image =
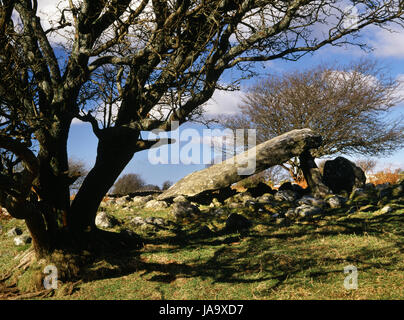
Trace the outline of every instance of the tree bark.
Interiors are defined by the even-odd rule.
[[[138,133],[124,132],[121,131],[122,134],[107,134],[99,140],[97,151],[97,156],[95,164],[86,177],[71,206],[68,218],[68,226],[71,231],[79,234],[87,231],[91,231],[95,229],[95,219],[99,205],[107,192],[111,188],[118,177],[132,158],[136,150],[135,145],[138,138]]]
[[[69,200],[68,163],[67,144],[69,129],[71,122],[71,118],[67,117],[59,118],[55,116],[53,122],[36,131],[35,134],[40,146],[37,158],[39,162],[39,169],[38,175],[34,181],[33,186],[34,191],[31,195],[31,200],[27,200],[27,206],[29,207],[30,213],[24,218],[33,240],[33,245],[37,256],[43,256],[49,253],[56,248],[63,242],[60,238],[64,228],[63,221],[69,207]]]
[[[30,216],[25,219],[26,224],[31,234],[33,247],[38,258],[44,257],[50,253],[55,244],[52,243],[50,235],[47,231],[45,220],[40,211],[34,211]]]

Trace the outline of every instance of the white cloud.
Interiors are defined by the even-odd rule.
[[[41,19],[41,24],[44,30],[46,30],[52,27],[52,25],[57,25],[61,17],[62,10],[69,7],[68,1],[39,0],[38,3],[38,10],[37,14]],[[61,43],[67,42],[65,36],[72,37],[68,34],[74,29],[71,27],[67,27],[57,33],[53,33],[49,36],[50,42]],[[71,15],[66,12],[64,16],[68,19],[71,19]]]
[[[375,56],[380,57],[387,57],[404,58],[404,29],[393,28],[394,33],[387,30],[378,28],[378,29],[374,28],[372,31],[372,38],[369,37],[369,42],[370,46],[374,48],[374,52]]]
[[[206,113],[210,115],[225,114],[234,114],[239,112],[238,106],[241,104],[244,93],[241,91],[226,91],[216,90],[211,99],[207,102],[205,107]]]

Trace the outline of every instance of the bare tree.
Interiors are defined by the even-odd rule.
[[[375,168],[377,164],[377,161],[372,159],[367,159],[363,158],[365,159],[360,159],[355,161],[355,164],[362,169],[365,173],[366,174],[370,174]]]
[[[173,183],[171,181],[167,180],[168,181],[164,181],[162,185],[161,190],[164,190],[162,191],[169,189],[172,185]]]
[[[100,202],[136,152],[150,148],[155,142],[142,139],[141,132],[155,129],[168,130],[173,119],[184,124],[209,99],[217,88],[234,89],[239,83],[223,83],[219,80],[224,71],[233,68],[241,70],[241,78],[251,76],[253,62],[281,59],[295,60],[326,45],[361,44],[357,38],[361,29],[372,24],[384,26],[389,22],[403,24],[403,2],[396,0],[351,2],[359,8],[357,24],[354,29],[346,23],[349,13],[345,9],[346,2],[333,1],[199,0],[95,0],[61,1],[59,15],[49,18],[51,27],[47,28],[39,16],[37,0],[0,0],[0,146],[4,159],[0,177],[0,202],[14,218],[25,219],[32,237],[35,250],[38,256],[46,257],[55,250],[72,252],[85,248],[92,252],[102,238],[115,239],[115,234],[100,231],[95,226],[95,218]],[[72,204],[69,200],[69,187],[67,142],[71,124],[74,117],[90,123],[98,140],[97,157],[94,165],[85,178]],[[104,241],[105,245],[121,244],[123,241]],[[13,168],[22,163],[23,169],[16,173]],[[59,43],[52,39],[57,35],[64,40]],[[313,32],[325,28],[326,32],[319,34]]]
[[[261,142],[294,129],[309,128],[320,134],[323,138],[322,146],[316,150],[311,151],[314,157],[329,156],[337,153],[371,155],[389,154],[404,144],[404,123],[402,117],[394,120],[388,118],[389,112],[403,99],[396,94],[401,82],[389,78],[383,70],[374,61],[366,60],[362,60],[345,66],[324,65],[303,71],[295,71],[279,75],[273,75],[251,87],[244,98],[240,114],[222,119],[223,125],[232,129],[253,127],[257,129],[257,141]],[[302,174],[300,170],[300,158],[290,160],[286,166],[293,178],[297,181]]]

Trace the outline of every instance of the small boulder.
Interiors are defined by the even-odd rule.
[[[326,202],[323,199],[314,197],[307,195],[305,195],[300,199],[296,202],[300,205],[308,205],[322,208],[326,206]]]
[[[296,192],[289,190],[282,190],[280,191],[279,191],[274,195],[274,199],[278,201],[285,201],[292,202],[299,198]]]
[[[228,213],[228,211],[224,208],[216,208],[210,211],[210,213],[211,215],[216,216],[222,216]]]
[[[134,216],[130,221],[130,223],[136,227],[140,227],[141,229],[146,230],[152,229],[156,227],[160,227],[165,226],[168,224],[165,219],[153,217],[149,217],[143,218],[139,216]]]
[[[257,201],[253,200],[247,200],[244,205],[245,205],[245,207],[251,208],[258,209],[260,206]]]
[[[165,220],[161,218],[152,217],[148,217],[146,218],[145,219],[145,223],[150,224],[156,226],[162,226],[167,225],[166,221]]]
[[[225,230],[229,232],[233,232],[238,231],[249,229],[252,225],[251,221],[245,217],[241,215],[236,213],[231,213],[233,214],[230,214],[226,221]]]
[[[345,204],[347,200],[346,198],[336,195],[334,195],[332,196],[326,200],[327,204],[333,209],[342,208]]]
[[[130,201],[131,199],[131,197],[127,195],[126,196],[120,197],[115,199],[115,203],[118,205],[123,205]]]
[[[245,204],[250,201],[255,201],[254,197],[252,197],[252,195],[250,193],[246,192],[245,193],[241,193],[239,198],[237,199],[239,199],[241,203]]]
[[[257,199],[259,203],[269,203],[273,201],[274,200],[274,196],[272,194],[268,193],[267,193],[257,198]]]
[[[152,210],[164,209],[168,207],[167,203],[165,201],[153,200],[155,199],[148,201],[144,206],[145,209],[154,209]]]
[[[137,216],[133,217],[130,221],[130,223],[136,226],[140,226],[146,224],[145,219],[139,216]]]
[[[310,217],[314,215],[320,214],[322,212],[321,208],[315,206],[307,205],[302,205],[294,209],[294,211],[296,216],[298,216],[304,218]]]
[[[31,243],[32,239],[30,236],[26,235],[22,234],[24,235],[21,235],[14,237],[13,241],[16,246],[19,246]]]
[[[365,190],[364,188],[354,188],[351,193],[350,195],[350,199],[354,199],[358,197],[364,197],[368,195],[368,194]]]
[[[109,215],[105,212],[99,212],[96,217],[95,222],[96,226],[102,228],[111,228],[117,225],[117,220],[113,217]]]
[[[240,203],[244,203],[249,200],[255,200],[249,192],[240,192],[242,193],[238,193],[233,196],[229,198],[224,201],[227,204],[236,202]]]
[[[200,214],[200,211],[198,207],[194,205],[187,201],[188,202],[180,202],[172,203],[174,204],[170,207],[171,209],[170,214],[176,219],[180,219]]]
[[[18,227],[14,227],[8,231],[7,234],[8,237],[13,237],[17,236],[22,235],[23,231]]]
[[[149,196],[135,196],[132,200],[132,204],[137,207],[142,207],[148,202],[154,199],[152,195],[147,195]]]

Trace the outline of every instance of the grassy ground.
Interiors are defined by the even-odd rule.
[[[186,221],[163,228],[135,229],[127,223],[133,215],[161,217],[167,217],[168,210],[154,211],[108,209],[122,224],[115,229],[131,228],[144,238],[144,247],[140,250],[113,257],[105,257],[87,268],[87,279],[76,285],[74,290],[66,295],[66,284],[62,285],[50,299],[268,299],[404,299],[404,203],[397,203],[392,212],[381,214],[373,208],[358,210],[350,210],[351,214],[347,214],[348,208],[332,210],[311,220],[303,220],[288,226],[275,224],[266,213],[258,214],[248,210],[233,209],[255,221],[249,232],[226,234],[218,232],[224,225],[226,214],[220,218],[207,216],[197,221]],[[15,220],[0,221],[4,231],[0,238],[0,273],[13,267],[19,262],[12,258],[28,247],[17,248],[5,234],[12,226],[24,224]],[[354,265],[358,271],[358,289],[348,291],[344,286],[344,266]],[[207,226],[214,232],[210,234],[203,231],[202,226]]]

